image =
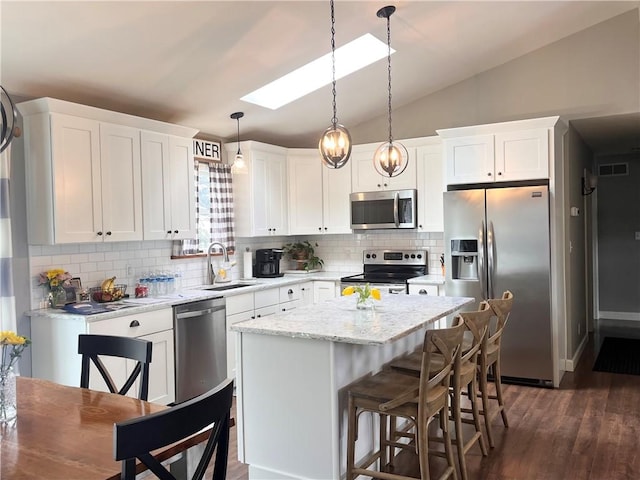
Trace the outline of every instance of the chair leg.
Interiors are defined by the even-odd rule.
[[[455,427],[455,440],[457,449],[460,472],[462,480],[467,480],[468,476],[464,448],[465,450],[465,442],[463,437],[462,428],[460,388],[456,386],[454,386],[452,394],[451,409]]]
[[[347,444],[347,465],[346,480],[353,480],[354,476],[353,471],[355,467],[355,443],[357,435],[357,428],[356,407],[353,398],[349,395],[348,404],[348,421]]]
[[[490,448],[494,448],[494,444],[491,425],[489,405],[488,384],[487,378],[488,370],[486,363],[487,362],[481,361],[480,376],[480,386],[482,402],[482,406],[484,419],[485,427],[487,434],[487,438]]]
[[[508,421],[504,405],[502,393],[501,380],[501,365],[500,358],[499,355],[493,367],[494,369],[494,378],[496,391],[496,395],[502,418],[504,426],[508,428]]]
[[[443,433],[444,446],[446,459],[447,459],[448,469],[455,480],[458,478],[454,461],[450,434],[449,429],[448,406],[445,406],[439,413],[440,426]],[[450,475],[444,475],[440,478],[448,478]],[[428,480],[428,477],[422,477]]]
[[[429,422],[427,418],[424,422],[420,422],[417,427],[416,436],[419,463],[421,475],[421,480],[430,480],[428,453],[429,455],[428,446],[428,426]],[[442,410],[440,415],[442,416]]]
[[[387,471],[388,465],[388,454],[390,447],[389,442],[387,438],[387,423],[390,417],[386,415],[381,414],[379,417],[379,444],[380,451],[379,466],[379,470],[382,472]],[[392,459],[393,454],[389,455]]]
[[[486,443],[482,431],[480,423],[480,413],[477,404],[477,379],[474,375],[471,382],[468,386],[468,398],[470,399],[473,418],[475,429],[479,435],[479,439],[481,451],[483,456],[487,456],[488,454]]]

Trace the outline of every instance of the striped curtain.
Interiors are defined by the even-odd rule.
[[[229,253],[235,253],[234,219],[232,176],[230,166],[222,163],[202,161],[195,160],[196,178],[196,214],[199,249],[206,252],[210,243],[215,241],[220,242],[226,246]]]
[[[12,276],[12,252],[10,206],[9,202],[10,152],[11,148],[9,145],[0,155],[0,330],[11,330],[16,331],[16,319],[15,302]]]

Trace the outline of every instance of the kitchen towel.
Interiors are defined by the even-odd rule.
[[[249,279],[253,277],[252,258],[252,252],[250,251],[245,251],[243,254],[243,278],[245,279]]]

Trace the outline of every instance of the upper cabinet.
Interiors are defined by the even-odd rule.
[[[293,235],[314,234],[327,233],[325,234],[351,233],[349,195],[351,191],[351,172],[350,163],[339,169],[332,169],[324,166],[316,149],[289,149],[287,158],[289,206],[289,233]]]
[[[141,132],[146,129],[168,134],[195,135],[195,130],[49,98],[43,98],[18,104],[19,109],[24,118],[27,203],[27,217],[29,242],[33,244],[49,244],[143,240],[143,193]],[[186,184],[173,187],[184,191],[192,182],[192,174]],[[183,201],[193,203],[183,195]]]
[[[247,173],[237,173],[233,175],[235,230],[236,236],[240,237],[288,235],[287,182],[286,152],[285,148],[252,141],[240,142],[240,147],[247,166]],[[237,143],[225,144],[228,156],[233,157],[238,148]]]
[[[558,117],[547,117],[536,119],[440,130],[436,132],[443,138],[447,185],[542,179],[549,179],[550,147],[550,138],[553,134],[552,130],[558,121]]]
[[[404,144],[408,151],[409,156],[407,167],[404,172],[396,177],[388,177],[380,175],[375,169],[373,163],[373,158],[376,150],[380,144],[374,144],[354,145],[352,149],[351,163],[352,183],[352,192],[363,192],[381,190],[392,190],[417,189],[416,178],[416,173],[415,148],[404,143],[401,139],[399,142]]]
[[[194,173],[193,142],[191,138],[178,137],[151,132],[143,131],[141,135],[142,153],[142,169],[144,236],[145,240],[160,239],[183,239],[196,237],[195,212],[195,184],[193,180]]]
[[[446,190],[442,146],[442,141],[438,136],[419,139],[419,144],[416,148],[417,185],[418,195],[418,232],[444,232],[443,194]]]

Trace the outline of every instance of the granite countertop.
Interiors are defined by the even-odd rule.
[[[246,284],[245,286],[228,290],[216,291],[203,289],[204,285],[197,287],[184,289],[176,293],[159,297],[151,297],[138,299],[132,298],[126,300],[98,305],[109,310],[104,312],[91,314],[88,306],[84,313],[81,307],[79,313],[71,313],[61,309],[38,309],[25,312],[26,316],[33,318],[40,317],[69,319],[74,318],[90,322],[173,307],[176,305],[214,298],[227,297],[284,286],[297,284],[307,281],[339,281],[341,277],[352,274],[336,272],[322,271],[321,272],[286,274],[282,277],[272,278],[260,278],[235,281],[218,285]]]
[[[408,284],[429,285],[444,285],[445,281],[445,277],[441,275],[435,274],[430,274],[428,275],[420,276],[408,279]]]
[[[238,332],[323,340],[353,344],[380,345],[397,340],[444,316],[453,313],[463,306],[473,302],[474,298],[412,295],[383,294],[381,301],[375,303],[375,310],[356,310],[356,297],[345,296],[332,299],[313,305],[309,305],[278,314],[237,323],[231,326],[231,330]]]

